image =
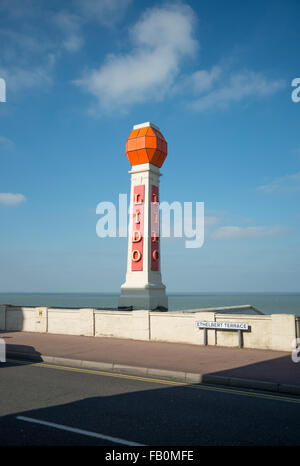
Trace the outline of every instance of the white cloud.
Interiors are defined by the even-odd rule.
[[[54,19],[54,21],[61,31],[63,32],[64,38],[62,45],[67,51],[72,53],[78,51],[82,46],[84,41],[81,32],[81,28],[82,22],[79,16],[72,13],[66,11],[58,12]]]
[[[76,0],[73,3],[74,11],[64,10],[55,14],[53,18],[55,24],[56,24],[63,34],[64,38],[61,45],[67,52],[74,53],[81,49],[84,43],[84,39],[82,27],[89,22],[95,21],[99,23],[103,26],[111,27],[120,21],[123,17],[132,0]]]
[[[193,37],[194,15],[190,7],[183,5],[155,7],[146,11],[140,20],[131,28],[130,35],[133,45],[131,53],[124,55],[109,55],[103,65],[98,69],[87,72],[82,79],[74,82],[97,98],[101,106],[107,108],[149,100],[163,97],[180,71],[181,60],[195,52],[197,44]]]
[[[132,0],[76,0],[76,3],[84,16],[88,19],[95,20],[101,24],[106,26],[110,26],[116,23],[122,19],[126,10],[132,2]]]
[[[258,189],[266,193],[283,192],[294,192],[300,190],[300,172],[297,172],[297,173],[276,178],[269,184],[259,186]]]
[[[38,66],[32,67],[9,66],[5,68],[0,68],[0,75],[6,80],[8,92],[16,92],[21,91],[25,89],[37,87],[41,88],[47,86],[49,86],[52,82],[52,69],[54,62],[54,56],[50,54],[46,59],[46,62]]]
[[[72,0],[54,8],[45,1],[35,0],[0,0],[0,15],[4,25],[0,29],[1,56],[0,76],[6,78],[8,93],[21,92],[32,89],[48,86],[53,82],[54,64],[64,56],[64,52],[75,53],[81,48],[84,42],[84,26],[93,20],[107,26],[115,24],[121,19],[132,0]]]
[[[26,197],[22,194],[8,193],[0,193],[0,204],[9,206],[16,205],[22,202],[26,201]]]
[[[205,216],[205,226],[213,226],[220,222],[222,219],[216,216]]]
[[[131,46],[127,53],[119,54],[108,54],[98,67],[86,70],[74,83],[93,96],[100,107],[107,109],[126,109],[126,105],[148,101],[159,100],[168,95],[184,94],[184,103],[190,98],[189,107],[197,111],[203,111],[214,108],[225,108],[235,102],[245,101],[248,97],[262,97],[273,94],[284,86],[283,80],[267,78],[264,74],[252,71],[237,71],[229,75],[228,66],[222,62],[222,66],[216,65],[208,69],[199,69],[187,76],[182,73],[185,60],[194,55],[199,45],[194,36],[196,16],[191,8],[183,3],[176,2],[153,7],[146,9],[138,21],[129,28],[128,36]],[[63,57],[65,52],[74,53],[81,49],[84,43],[85,27],[94,21],[103,26],[114,26],[121,20],[131,4],[133,0],[73,0],[66,5],[54,9],[38,0],[0,0],[0,14],[17,24],[12,27],[0,28],[1,56],[0,74],[7,80],[9,91],[18,91],[52,84],[54,64]]]
[[[201,97],[190,104],[190,108],[191,108],[197,111],[203,111],[211,109],[224,108],[228,107],[232,103],[241,101],[246,98],[251,97],[264,97],[273,94],[282,89],[285,83],[280,79],[269,79],[261,73],[250,71],[242,71],[234,73],[230,76],[227,85],[223,86],[216,86],[215,90],[211,91],[206,95]]]
[[[12,92],[21,92],[25,89],[47,86],[52,83],[52,74],[56,56],[57,46],[53,36],[47,30],[47,22],[48,16],[43,15],[38,6],[34,9],[31,2],[27,2],[27,8],[31,11],[24,14],[24,18],[19,17],[18,11],[23,11],[24,4],[15,0],[11,5],[1,6],[3,10],[7,14],[13,14],[16,26],[8,27],[0,29],[0,41],[2,46],[1,51],[1,58],[0,75],[6,80],[8,96]],[[46,20],[43,28],[41,29],[39,24],[46,16]]]
[[[25,63],[28,61],[28,57],[35,54],[39,54],[46,53],[49,48],[49,43],[43,35],[40,36],[38,41],[35,35],[34,31],[30,30],[25,32],[19,29],[1,28],[0,33],[1,42],[3,42],[3,46],[1,52],[2,62],[7,61],[13,62],[18,60],[18,63]]]
[[[195,72],[190,76],[188,80],[188,84],[192,86],[193,91],[198,94],[200,94],[211,89],[213,85],[220,76],[222,71],[220,66],[214,66],[210,71],[204,70],[199,70]]]
[[[264,237],[273,236],[281,233],[285,231],[285,228],[280,226],[265,227],[259,226],[253,227],[225,226],[219,228],[211,235],[213,239],[221,240],[242,239],[246,239]]]
[[[65,11],[53,11],[46,6],[42,7],[40,2],[32,1],[16,0],[0,4],[0,11],[4,15],[12,16],[17,25],[0,28],[1,53],[0,75],[6,79],[8,92],[20,92],[33,88],[42,88],[52,84],[54,67],[62,51],[75,52],[80,48],[83,42],[80,29],[82,22],[78,15]]]

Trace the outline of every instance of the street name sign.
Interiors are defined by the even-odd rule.
[[[225,322],[205,321],[197,321],[196,323],[196,327],[199,328],[207,329],[226,330],[248,330],[248,324],[246,323],[230,322]]]

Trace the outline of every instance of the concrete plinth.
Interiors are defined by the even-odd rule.
[[[167,298],[164,285],[160,287],[150,285],[145,288],[133,288],[121,287],[121,295],[119,299],[119,307],[124,307],[131,306],[135,309],[154,310],[158,308],[168,308],[168,298]]]

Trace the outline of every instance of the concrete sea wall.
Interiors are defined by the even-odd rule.
[[[123,338],[139,340],[173,342],[200,345],[204,344],[204,330],[196,327],[196,321],[225,322],[239,322],[248,324],[249,330],[243,332],[243,347],[247,348],[268,349],[287,351],[293,350],[293,340],[299,336],[300,317],[290,314],[255,315],[235,314],[220,314],[216,312],[156,312],[143,310],[135,311],[100,310],[94,309],[64,309],[41,307],[23,307],[7,305],[0,305],[0,330],[10,331],[23,331],[60,334]],[[207,334],[207,344],[213,346],[237,347],[239,343],[237,331],[208,329]]]

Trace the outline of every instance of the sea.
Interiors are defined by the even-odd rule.
[[[214,307],[229,306],[252,305],[265,314],[272,314],[279,313],[300,315],[300,293],[185,293],[168,294],[169,312],[174,312],[182,310],[191,310]],[[20,306],[42,306],[64,308],[81,308],[85,307],[98,308],[117,308],[119,293],[22,293],[0,293],[0,304],[10,304]]]

